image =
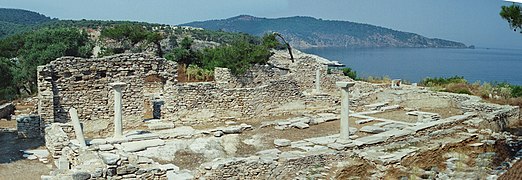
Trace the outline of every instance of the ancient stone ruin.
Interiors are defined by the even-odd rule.
[[[49,176],[42,176],[42,179],[252,179],[344,179],[355,176],[366,179],[424,177],[432,179],[463,179],[487,177],[496,177],[506,171],[485,169],[491,165],[494,155],[487,149],[500,142],[506,143],[519,142],[511,135],[498,132],[519,120],[519,108],[486,103],[474,96],[430,91],[422,87],[399,84],[400,88],[386,84],[376,84],[354,81],[334,70],[328,71],[329,60],[295,51],[293,64],[285,52],[276,52],[267,65],[256,65],[243,76],[233,76],[228,69],[216,68],[212,82],[180,83],[176,81],[176,63],[143,54],[124,54],[95,59],[64,57],[38,68],[38,109],[45,135],[46,145],[55,167]],[[420,162],[436,152],[438,161],[427,163]],[[451,151],[451,149],[473,149],[473,156],[463,151]],[[476,166],[465,165],[468,161],[479,162]]]

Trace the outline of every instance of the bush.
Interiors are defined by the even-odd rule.
[[[342,71],[344,75],[350,77],[350,78],[355,80],[356,78],[357,80],[357,72],[352,70],[351,68],[343,68]]]
[[[511,96],[514,97],[522,97],[522,86],[514,85],[512,85],[510,86],[511,90]]]
[[[461,94],[466,94],[471,95],[473,94],[470,90],[468,86],[468,84],[464,83],[449,83],[445,89],[446,92],[451,92]]]
[[[467,81],[461,76],[456,76],[452,77],[446,78],[441,77],[437,78],[428,78],[430,77],[423,79],[420,83],[420,85],[427,86],[427,87],[440,86],[449,85],[447,84],[454,83],[456,84],[461,83],[467,83]]]
[[[266,64],[272,54],[268,48],[260,44],[255,44],[255,42],[248,41],[248,39],[241,38],[235,41],[229,45],[223,45],[213,48],[207,48],[202,51],[199,55],[199,59],[203,68],[205,69],[212,70],[216,67],[221,67],[230,69],[232,73],[236,75],[243,74],[254,64]]]
[[[193,81],[191,82],[200,81],[209,81],[213,80],[213,71],[201,68],[196,65],[192,64],[191,65],[190,64],[186,70],[187,80],[188,81]]]

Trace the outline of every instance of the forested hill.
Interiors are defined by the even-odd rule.
[[[301,48],[316,47],[415,47],[438,48],[466,48],[465,44],[457,42],[433,38],[429,38],[413,33],[403,32],[377,26],[346,21],[323,20],[310,17],[300,17],[302,16],[271,19],[244,15],[221,20],[213,20],[187,23],[181,25],[197,27],[214,30],[220,30],[230,32],[242,32],[254,35],[261,36],[266,33],[274,32],[278,32],[284,36],[293,46]]]
[[[18,9],[14,9],[0,8],[0,39],[8,36],[14,34],[27,31],[32,29],[36,26],[48,22],[53,21],[53,19],[41,14],[35,12],[24,10]]]

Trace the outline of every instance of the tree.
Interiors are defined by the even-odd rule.
[[[522,13],[522,8],[518,5],[513,4],[509,6],[502,6],[501,13],[500,11],[500,16],[508,22],[510,27],[511,28],[515,31],[522,29],[522,16],[521,11]]]
[[[101,37],[103,37],[113,39],[121,42],[124,41],[128,41],[132,44],[130,45],[134,45],[137,43],[146,39],[148,34],[147,30],[142,26],[137,24],[133,24],[128,23],[124,24],[119,24],[112,26],[114,27],[103,29],[101,32]]]
[[[13,63],[9,60],[5,58],[0,58],[0,100],[13,100],[16,95],[17,94],[15,88],[13,88],[13,83],[14,85],[13,78],[14,80],[13,71],[14,63]]]
[[[149,43],[153,43],[156,47],[158,52],[157,53],[156,55],[160,57],[163,57],[163,53],[160,42],[164,38],[162,34],[156,32],[152,32],[147,35],[147,40]]]
[[[263,46],[264,46],[270,49],[277,49],[281,50],[287,48],[281,44],[277,39],[275,34],[271,33],[269,34],[265,34],[262,38],[262,42]]]
[[[188,65],[192,64],[197,62],[196,52],[192,50],[193,39],[186,37],[182,39],[183,40],[179,43],[178,47],[174,48],[168,53],[165,56],[166,59],[175,61],[181,64]]]
[[[16,95],[22,92],[30,94],[36,89],[36,68],[40,65],[44,65],[57,58],[64,56],[71,56],[88,57],[91,55],[93,44],[89,39],[86,33],[76,28],[63,28],[49,29],[45,28],[33,32],[17,35],[0,41],[0,56],[5,58],[2,61],[2,67],[9,67],[10,76],[7,72],[6,68],[3,68],[1,73],[6,76],[0,77],[4,79],[11,78],[11,82],[0,79],[5,82],[2,86],[4,92],[9,91],[9,93]],[[0,97],[5,99],[5,96]]]
[[[20,64],[21,64],[22,71],[25,75],[24,79],[30,84],[31,89],[36,88],[36,68],[37,66],[46,64],[55,59],[63,56],[67,56],[90,57],[91,55],[93,45],[90,42],[86,33],[75,28],[60,28],[56,29],[43,29],[27,35],[25,38],[24,45],[20,51],[19,56],[21,60]]]

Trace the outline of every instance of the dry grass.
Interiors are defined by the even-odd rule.
[[[0,119],[0,129],[6,128],[4,129],[16,128],[17,125],[16,120],[10,120]]]
[[[361,161],[363,162],[356,163],[341,170],[339,174],[337,175],[336,179],[365,179],[369,178],[372,174],[371,172],[376,168],[374,167],[366,162],[367,161]]]

